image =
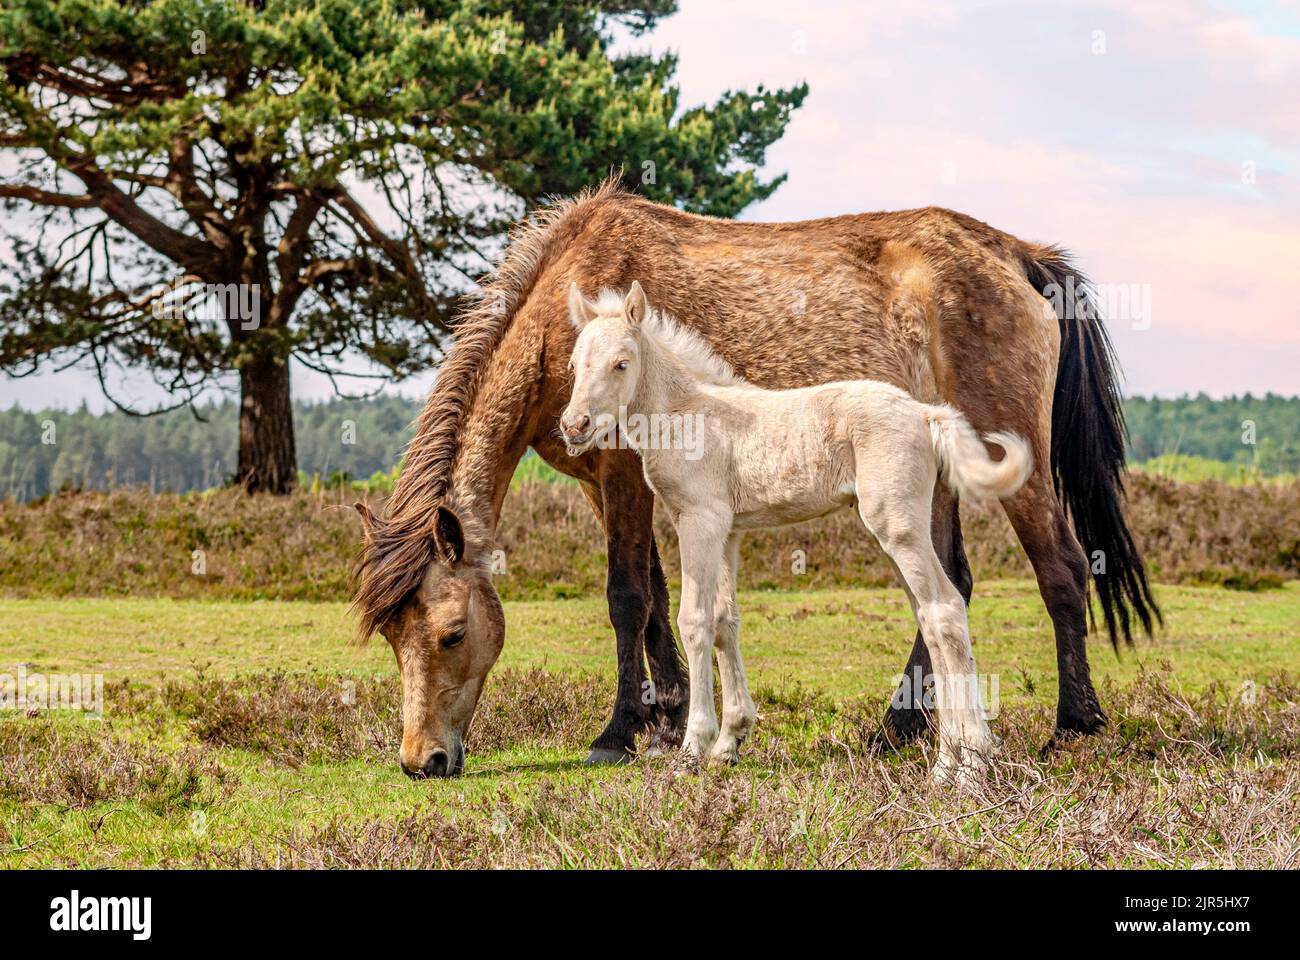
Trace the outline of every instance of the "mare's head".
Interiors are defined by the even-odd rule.
[[[577,455],[596,445],[616,427],[620,411],[632,401],[640,378],[642,357],[641,327],[648,311],[646,297],[639,283],[634,281],[627,295],[621,299],[604,293],[595,303],[583,296],[576,283],[571,285],[569,295],[570,319],[578,333],[570,364],[574,379],[569,403],[560,419],[560,428],[570,454]]]
[[[412,777],[445,777],[460,774],[465,761],[464,741],[487,674],[497,659],[504,643],[504,615],[490,575],[490,541],[468,529],[454,511],[440,504],[432,513],[432,522],[413,527],[376,518],[363,503],[357,505],[367,532],[356,604],[361,616],[361,632],[364,637],[377,630],[387,639],[397,658],[403,694],[403,731],[399,758],[403,770]]]

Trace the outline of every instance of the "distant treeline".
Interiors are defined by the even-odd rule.
[[[233,473],[236,461],[237,407],[231,402],[141,418],[115,412],[96,415],[85,409],[70,411],[0,410],[0,495],[26,501],[61,489],[103,490],[123,486],[178,492],[222,486]],[[1215,400],[1202,396],[1170,400],[1133,397],[1125,402],[1131,434],[1129,459],[1138,463],[1173,453],[1246,466],[1263,476],[1300,472],[1300,398],[1271,395]],[[421,405],[416,399],[381,397],[363,401],[337,400],[295,406],[298,465],[305,480],[364,479],[395,467],[409,438],[410,425]]]
[[[193,412],[183,409],[148,417],[136,417],[114,411],[96,415],[87,410],[30,412],[16,408],[0,411],[0,493],[24,501],[63,489],[100,490],[121,487],[144,487],[153,491],[181,492],[223,486],[236,471],[238,407],[230,401],[201,407]],[[398,461],[410,436],[409,428],[420,407],[420,402],[399,397],[381,397],[368,400],[294,404],[298,465],[303,478],[367,478],[377,471],[390,471]]]
[[[1171,453],[1254,467],[1261,475],[1269,476],[1300,471],[1300,397],[1283,397],[1271,393],[1258,398],[1251,395],[1215,400],[1203,395],[1169,400],[1134,397],[1124,401],[1130,433],[1129,459],[1139,463]]]

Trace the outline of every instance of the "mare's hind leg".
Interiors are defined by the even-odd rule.
[[[966,414],[977,431],[1013,430],[1031,442],[1034,468],[1023,489],[1002,504],[1036,574],[1039,590],[1053,624],[1058,662],[1059,694],[1055,740],[1099,731],[1106,722],[1090,679],[1085,646],[1088,570],[1084,552],[1075,539],[1054,490],[1051,473],[1052,417],[1058,371],[1059,323],[1042,298],[1044,291],[1027,282],[1001,307],[986,306],[981,324],[961,324],[961,337],[944,340],[953,350],[949,360],[961,374],[951,379],[946,399]],[[1108,467],[1099,463],[1092,468],[1100,474]]]
[[[709,755],[711,759],[735,763],[739,758],[739,747],[754,729],[756,709],[749,692],[738,642],[740,620],[736,596],[740,534],[733,531],[724,549],[724,562],[719,579],[714,610],[714,638],[722,690],[722,721],[721,732]]]
[[[1087,622],[1086,616],[1088,565],[1083,549],[1070,529],[1063,510],[1044,471],[1036,470],[1024,488],[1002,504],[1033,567],[1041,594],[1054,627],[1057,651],[1059,692],[1055,730],[1049,748],[1059,741],[1097,732],[1105,726],[1106,719],[1091,681],[1086,649]]]
[[[947,577],[929,536],[928,510],[929,488],[919,485],[909,494],[883,475],[891,469],[887,463],[864,469],[881,477],[880,482],[860,474],[858,495],[860,517],[891,559],[907,592],[934,671],[934,694],[939,730],[939,759],[932,774],[939,780],[975,781],[984,771],[993,743],[980,699],[966,616],[965,600]]]
[[[931,734],[933,721],[923,689],[932,681],[932,669],[929,655],[922,633],[917,630],[910,657],[904,669],[902,682],[891,701],[882,723],[883,740],[887,745],[896,746]],[[948,577],[969,605],[973,588],[973,578],[964,550],[958,502],[944,481],[940,478],[935,484],[931,526],[932,542]]]

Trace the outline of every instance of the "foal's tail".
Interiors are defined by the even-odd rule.
[[[960,500],[971,502],[1008,498],[1024,485],[1032,470],[1032,454],[1028,442],[1018,434],[1002,431],[985,434],[983,439],[1004,449],[1003,460],[993,461],[979,436],[964,415],[949,405],[929,406],[926,411],[933,447],[939,461],[941,473]]]

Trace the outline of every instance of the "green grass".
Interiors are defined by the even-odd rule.
[[[1162,477],[1182,483],[1195,483],[1205,481],[1215,481],[1235,485],[1270,484],[1281,486],[1295,483],[1298,477],[1296,473],[1262,471],[1255,462],[1230,462],[1192,455],[1172,453],[1155,457],[1139,463],[1129,463],[1130,470]]]
[[[1117,658],[1105,640],[1093,640],[1090,659],[1113,723],[1106,736],[1040,760],[1055,700],[1055,655],[1048,622],[1031,583],[1006,581],[979,585],[970,619],[979,671],[998,676],[1002,713],[994,722],[1009,769],[989,786],[999,800],[961,798],[926,782],[927,749],[877,757],[861,747],[910,649],[913,623],[899,590],[872,589],[790,593],[748,592],[741,597],[743,652],[760,708],[759,730],[738,767],[690,772],[671,759],[592,769],[579,763],[611,704],[615,653],[603,599],[508,603],[506,650],[489,683],[474,735],[492,747],[471,752],[463,779],[411,783],[395,763],[396,669],[386,643],[350,647],[346,605],[333,603],[227,603],[157,600],[0,600],[0,672],[103,673],[111,689],[102,721],[57,710],[37,718],[0,714],[0,834],[0,867],[155,864],[356,865],[894,865],[1266,865],[1300,847],[1296,793],[1296,690],[1287,678],[1300,673],[1300,583],[1260,594],[1187,587],[1159,588],[1169,628]],[[1279,798],[1264,814],[1228,811],[1238,780]],[[358,704],[345,710],[336,705],[346,677],[358,684]],[[1200,822],[1171,826],[1162,818],[1169,809],[1197,811]],[[1263,692],[1246,707],[1238,693],[1250,684]],[[1150,814],[1138,835],[1122,818]],[[1105,842],[1094,836],[1096,817],[1105,817]]]
[[[258,670],[324,670],[359,675],[396,671],[392,654],[381,638],[361,649],[349,643],[353,624],[343,603],[221,602],[103,599],[0,600],[0,665],[28,664],[28,671],[102,673],[106,679],[148,683],[203,672],[226,676]],[[837,698],[886,695],[906,659],[915,627],[904,596],[896,588],[806,592],[746,592],[741,595],[742,647],[752,686],[798,682]],[[1257,595],[1211,588],[1158,586],[1169,628],[1117,656],[1104,636],[1090,637],[1093,675],[1127,682],[1143,667],[1169,661],[1182,683],[1195,690],[1214,680],[1233,682],[1300,667],[1300,581]],[[1017,580],[978,584],[969,617],[980,671],[1031,680],[1046,697],[1054,690],[1055,651],[1050,624],[1033,584]],[[616,661],[604,598],[506,603],[507,637],[500,664],[611,673]],[[1018,695],[1019,681],[1002,692]]]
[[[577,481],[573,478],[561,473],[553,468],[534,452],[529,450],[519,463],[512,477],[511,484],[512,490],[517,490],[521,485],[538,482],[547,483],[556,483],[568,485],[576,485]]]

